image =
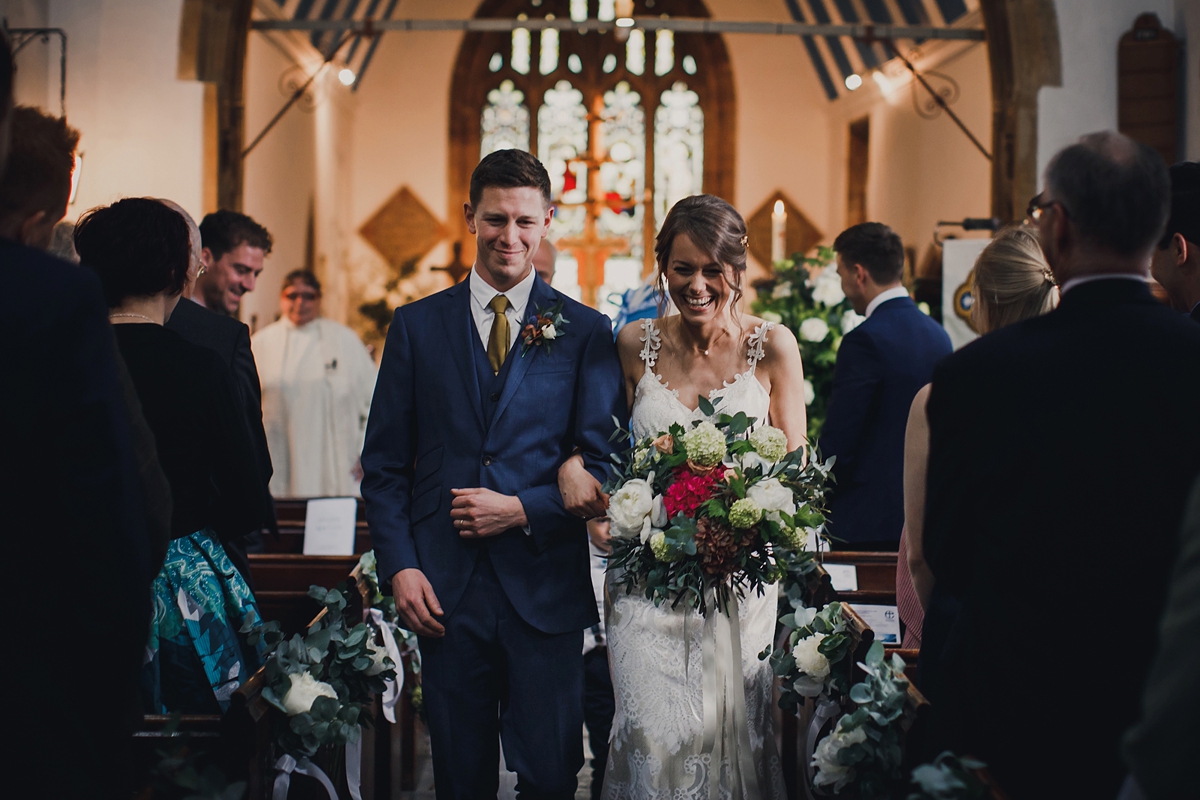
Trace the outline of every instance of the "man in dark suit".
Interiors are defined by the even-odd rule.
[[[1030,206],[1043,250],[1063,293],[1057,310],[988,334],[943,361],[935,371],[928,408],[930,440],[924,552],[937,581],[924,625],[920,686],[931,701],[932,746],[980,756],[1012,798],[1115,797],[1124,773],[1118,748],[1122,733],[1137,717],[1139,694],[1150,664],[1188,492],[1200,469],[1200,328],[1153,299],[1146,282],[1149,260],[1166,222],[1169,205],[1168,171],[1153,149],[1110,131],[1085,137],[1057,154],[1047,167],[1043,192]]]
[[[1170,167],[1171,185],[1171,212],[1165,232],[1153,255],[1151,274],[1167,291],[1172,307],[1183,313],[1189,314],[1194,321],[1200,322],[1200,162],[1182,162]]]
[[[506,765],[518,775],[517,791],[522,798],[573,798],[583,757],[583,630],[598,621],[589,572],[588,539],[584,522],[564,511],[556,470],[577,448],[598,480],[609,456],[613,417],[627,418],[620,368],[608,318],[551,289],[533,272],[532,259],[553,218],[548,173],[534,157],[516,149],[487,155],[473,173],[465,221],[477,240],[477,260],[468,278],[451,288],[397,310],[389,331],[366,432],[362,488],[381,581],[390,584],[406,626],[418,633],[438,799],[495,797],[498,779],[498,734],[503,740]],[[545,333],[525,327],[531,317],[558,308],[569,324]]]
[[[216,351],[232,372],[243,419],[254,445],[256,462],[261,480],[263,500],[268,529],[275,535],[277,531],[274,503],[269,491],[269,484],[273,471],[263,424],[260,380],[251,348],[248,327],[234,317],[212,312],[198,302],[184,297],[178,304],[165,325],[189,342]],[[251,531],[241,540],[231,540],[225,543],[226,552],[247,581],[251,581],[247,552],[262,552],[261,531]],[[171,201],[163,200],[165,204],[177,211],[187,223],[191,232],[194,258],[202,259],[202,234],[192,217],[183,209]]]
[[[905,255],[900,238],[888,227],[879,223],[863,223],[843,231],[834,243],[843,290],[857,312],[867,319],[843,338],[837,356],[832,395],[819,443],[823,456],[836,456],[828,529],[835,549],[896,552],[903,524],[903,489],[902,482],[904,439],[909,409],[918,390],[930,380],[935,362],[952,351],[950,340],[942,327],[918,309],[901,283]]]
[[[1149,800],[1190,800],[1196,793],[1195,754],[1200,753],[1200,689],[1196,674],[1200,666],[1200,483],[1199,479],[1193,488],[1180,539],[1180,552],[1171,577],[1166,608],[1158,625],[1159,645],[1142,697],[1141,716],[1136,726],[1125,735],[1124,756],[1136,783]]]
[[[137,711],[137,678],[150,621],[150,583],[158,571],[131,436],[131,421],[119,380],[117,353],[100,285],[94,274],[17,241],[52,227],[66,212],[75,135],[63,122],[27,118],[34,130],[16,128],[11,173],[5,168],[9,147],[12,65],[6,36],[0,34],[0,263],[0,334],[6,345],[4,379],[0,384],[0,505],[5,509],[3,586],[23,607],[6,619],[6,635],[12,643],[40,642],[46,653],[7,659],[5,677],[10,687],[8,713],[22,721],[20,735],[7,737],[4,764],[38,781],[37,795],[49,798],[129,798],[128,751],[133,716]],[[85,663],[82,693],[63,690],[64,671]],[[54,742],[87,743],[71,747],[70,768],[63,769],[64,749]],[[51,640],[48,630],[70,630],[65,639]]]

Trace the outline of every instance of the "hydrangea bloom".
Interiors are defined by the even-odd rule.
[[[753,526],[761,520],[763,511],[752,499],[744,498],[733,502],[729,512],[729,522],[735,528],[745,529]]]
[[[659,531],[650,536],[649,545],[656,559],[661,562],[668,562],[672,560],[669,556],[669,550],[664,532]]]
[[[724,476],[724,469],[720,467],[706,475],[696,475],[685,467],[679,467],[674,474],[674,480],[663,496],[663,501],[668,518],[673,518],[679,514],[694,518],[698,507],[713,497],[715,483]]]
[[[758,454],[768,461],[777,462],[783,459],[787,454],[787,437],[780,429],[770,426],[763,426],[749,434],[749,440]]]
[[[704,421],[682,436],[682,442],[689,459],[694,463],[702,467],[712,467],[720,464],[725,457],[727,450],[725,435],[710,421]]]

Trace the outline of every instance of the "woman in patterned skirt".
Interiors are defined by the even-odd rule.
[[[199,232],[180,213],[151,198],[128,198],[86,213],[76,227],[75,243],[82,262],[99,274],[110,310],[118,348],[127,366],[145,417],[155,437],[158,457],[172,492],[172,525],[166,560],[153,585],[154,610],[142,676],[143,705],[148,713],[222,713],[232,694],[260,665],[260,655],[239,632],[246,622],[259,622],[257,606],[247,583],[228,558],[221,543],[261,526],[265,510],[248,430],[238,416],[231,375],[216,353],[189,343],[163,326],[170,314],[201,272]]]

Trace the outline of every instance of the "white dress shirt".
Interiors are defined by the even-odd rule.
[[[885,302],[902,297],[909,297],[908,291],[902,286],[898,286],[882,292],[873,299],[868,305],[866,309],[864,318],[869,318],[878,307]]]
[[[472,267],[468,280],[471,297],[471,312],[478,333],[486,350],[494,320],[494,312],[489,306],[493,298],[501,293],[484,281],[478,273],[479,268],[477,264]],[[509,290],[503,293],[509,301],[509,306],[505,314],[509,322],[509,340],[507,349],[511,349],[520,334],[536,273],[531,268],[529,274],[520,282]]]
[[[1123,273],[1106,273],[1108,274],[1085,275],[1069,279],[1061,288],[1061,294],[1064,295],[1069,291],[1077,286],[1096,281],[1105,280],[1133,280],[1145,284],[1147,280],[1143,276],[1135,274]]]

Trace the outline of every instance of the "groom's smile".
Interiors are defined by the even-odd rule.
[[[554,207],[548,205],[538,189],[526,186],[510,188],[489,186],[483,189],[477,204],[465,204],[464,209],[468,230],[477,237],[477,263],[479,275],[496,290],[503,292],[513,287],[527,276],[532,267],[533,257],[541,241],[548,233]]]

